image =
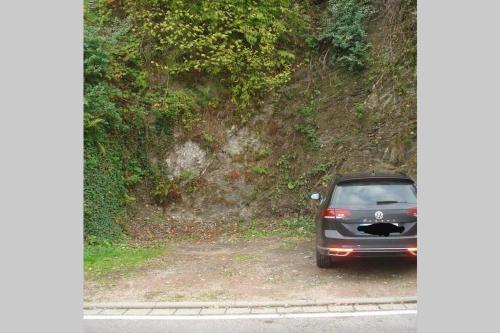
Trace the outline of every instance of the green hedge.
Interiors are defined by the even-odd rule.
[[[121,229],[115,222],[115,217],[123,210],[126,190],[122,174],[122,163],[121,156],[118,145],[108,145],[105,152],[101,151],[96,145],[86,144],[84,152],[84,235],[88,238],[99,241],[108,240],[117,240],[121,235]]]

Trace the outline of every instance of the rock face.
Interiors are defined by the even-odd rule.
[[[366,72],[350,75],[313,57],[308,65],[296,70],[291,81],[274,94],[261,98],[255,110],[237,110],[227,98],[225,90],[219,90],[216,83],[213,91],[217,100],[213,107],[202,107],[192,127],[177,126],[167,145],[161,145],[150,154],[151,164],[161,166],[162,175],[167,170],[167,177],[177,185],[182,199],[170,202],[162,212],[162,217],[170,227],[211,225],[242,221],[246,222],[261,219],[282,223],[284,218],[299,216],[312,216],[316,208],[308,199],[310,193],[319,191],[324,193],[335,174],[344,173],[378,171],[403,172],[416,177],[416,81],[412,65],[406,65],[406,56],[410,51],[400,49],[403,45],[399,32],[404,30],[400,24],[394,29],[398,34],[390,34],[396,24],[386,15],[377,15],[370,27],[372,50],[377,59]],[[201,79],[199,88],[212,90],[213,82],[203,83]],[[400,72],[405,65],[410,71]],[[405,60],[403,65],[398,59]]]
[[[193,172],[200,173],[206,165],[206,152],[202,149],[195,143],[188,141],[183,144],[176,145],[171,154],[167,158],[165,162],[168,167],[171,178],[177,177],[185,170],[189,170]]]
[[[261,147],[261,143],[254,133],[249,131],[249,130],[246,126],[238,131],[235,135],[230,137],[225,145],[222,150],[225,153],[231,156],[241,155],[239,154],[245,153],[249,150],[253,150],[255,151]]]
[[[255,186],[245,180],[244,173],[252,166],[245,160],[262,146],[261,142],[256,136],[254,132],[247,127],[243,127],[231,135],[231,130],[226,138],[226,142],[220,151],[213,156],[213,162],[207,171],[205,178],[207,181],[207,190],[211,195],[200,200],[198,204],[202,205],[206,214],[215,217],[220,215],[222,219],[231,215],[248,218],[252,215],[248,206],[252,201],[255,195]]]

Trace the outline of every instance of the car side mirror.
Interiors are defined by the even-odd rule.
[[[321,194],[319,193],[314,193],[310,195],[310,199],[318,201],[321,200]]]

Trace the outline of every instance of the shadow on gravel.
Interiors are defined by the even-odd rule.
[[[405,273],[417,270],[417,262],[412,258],[348,258],[335,263],[333,268],[321,270],[322,271],[336,273],[361,274],[368,277],[371,274],[378,275],[381,273]]]

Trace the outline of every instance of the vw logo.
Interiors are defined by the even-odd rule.
[[[380,211],[376,211],[375,214],[374,213],[376,219],[379,220],[383,218],[383,213]]]

